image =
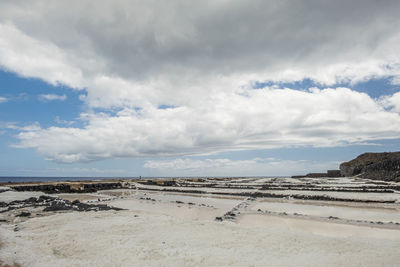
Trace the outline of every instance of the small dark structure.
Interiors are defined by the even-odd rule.
[[[307,177],[312,178],[324,177],[327,177],[327,173],[309,173],[305,176]]]
[[[330,178],[337,177],[342,177],[341,172],[340,170],[329,170],[325,173],[309,173],[305,175],[300,175],[290,176],[293,178],[306,178],[304,177],[313,178],[330,177]]]
[[[342,177],[341,172],[340,170],[328,170],[327,173],[327,177]]]

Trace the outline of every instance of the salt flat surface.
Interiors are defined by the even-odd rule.
[[[87,194],[75,193],[64,193],[60,194],[57,194],[56,196],[62,199],[68,200],[71,201],[78,200],[82,202],[83,201],[99,199],[103,199],[109,197],[100,194],[94,193]]]
[[[252,189],[237,189],[231,188],[233,189],[227,188],[218,188],[190,187],[179,187],[171,186],[165,187],[154,185],[143,185],[137,184],[137,187],[144,189],[155,189],[160,190],[164,189],[169,190],[178,190],[183,192],[185,191],[194,190],[204,192],[218,192],[229,193],[248,192],[253,192],[256,190]]]
[[[393,241],[397,243],[396,247],[400,247],[400,231],[397,229],[384,229],[371,227],[343,224],[328,222],[315,221],[296,218],[289,218],[273,216],[264,216],[256,214],[245,214],[239,219],[239,224],[248,227],[275,229],[277,231],[287,231],[288,233],[295,232],[301,232],[305,234],[334,238],[352,238],[370,239],[370,242],[389,241]]]
[[[128,200],[114,200],[107,204],[121,208],[142,213],[148,213],[161,214],[171,216],[178,218],[186,219],[199,220],[214,220],[215,217],[226,212],[228,210],[221,211],[221,209],[206,207],[200,207],[186,204],[168,203],[157,203],[149,201],[141,200],[132,199]]]
[[[358,207],[334,206],[311,204],[288,203],[280,202],[259,202],[252,207],[252,210],[266,210],[274,212],[285,212],[290,214],[299,213],[297,214],[325,217],[334,216],[342,219],[359,220],[390,222],[400,222],[400,207],[395,208],[380,208]]]
[[[400,194],[396,193],[369,193],[361,192],[363,193],[353,192],[343,192],[321,191],[314,191],[300,190],[302,191],[296,190],[266,190],[265,192],[277,194],[290,195],[304,195],[323,196],[327,196],[332,197],[349,199],[368,200],[393,201],[394,200],[400,203]]]
[[[30,191],[24,192],[10,191],[7,191],[0,193],[0,201],[3,202],[9,203],[9,202],[17,200],[22,200],[27,199],[31,197],[38,197],[41,195],[47,195],[42,192],[28,192]]]
[[[77,212],[73,211],[44,212],[42,207],[27,207],[22,210],[32,213],[26,217],[16,216],[22,209],[5,212],[0,227],[0,260],[8,264],[17,263],[23,266],[397,266],[400,261],[400,229],[396,224],[385,225],[356,223],[354,220],[400,222],[398,204],[375,204],[265,198],[252,198],[210,194],[206,192],[257,192],[257,189],[228,189],[185,187],[169,187],[137,185],[143,189],[118,189],[79,194],[53,194],[52,196],[71,200],[78,199],[88,203],[105,204],[126,209],[122,211]],[[301,191],[295,190],[259,190],[264,193],[311,195],[328,195],[333,197],[372,200],[400,199],[400,194]],[[235,185],[262,184],[273,180],[274,185],[281,183],[311,183],[317,185],[358,185],[354,178],[340,178],[336,179],[248,178]],[[0,201],[9,201],[44,195],[40,192],[8,192],[0,193]],[[202,190],[204,194],[189,194],[160,191],[147,191],[142,188],[190,190]],[[352,222],[317,219],[330,216],[352,220]],[[281,212],[302,214],[307,216],[277,216]],[[224,217],[226,211],[236,212],[231,219]],[[277,212],[273,214],[257,212],[258,209]],[[225,218],[221,223],[214,220],[216,216]],[[228,181],[216,181],[221,184],[236,184]]]
[[[130,190],[130,195],[126,190],[122,193],[125,199],[117,199],[109,201],[106,203],[112,206],[135,211],[154,213],[195,220],[213,220],[218,216],[225,213],[230,210],[235,206],[242,202],[243,198],[220,198],[204,196],[195,196],[171,193],[149,192]],[[113,190],[110,195],[115,195],[119,191]],[[152,200],[146,200],[142,198],[149,198]],[[101,193],[107,194],[106,190]]]
[[[368,266],[395,266],[400,260],[400,240],[398,231],[365,227],[333,226],[329,223],[311,224],[292,219],[294,226],[271,215],[270,221],[258,225],[259,219],[266,219],[263,215],[246,215],[240,223],[186,220],[160,214],[142,213],[131,211],[114,212],[63,213],[44,218],[34,218],[21,224],[20,231],[14,232],[11,227],[0,227],[1,242],[3,246],[0,252],[0,257],[6,262],[16,262],[24,266],[217,266],[294,266]]]

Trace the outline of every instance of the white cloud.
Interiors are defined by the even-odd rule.
[[[61,119],[59,116],[56,116],[54,120],[57,124],[67,125],[69,126],[75,123],[74,121],[69,121]]]
[[[188,2],[176,0],[165,3],[121,0],[116,2],[102,1],[85,1],[79,4],[71,3],[40,1],[3,1],[0,5],[0,47],[0,65],[24,76],[40,78],[53,84],[61,83],[76,88],[87,88],[86,103],[94,107],[119,107],[163,103],[167,101],[185,102],[191,97],[213,93],[215,89],[229,91],[255,80],[293,81],[309,78],[326,85],[344,81],[355,82],[378,77],[396,76],[400,75],[399,20],[400,1],[386,1],[384,5],[372,1],[297,1],[295,5],[289,1],[269,2],[256,1],[250,4],[246,1],[214,1]],[[221,88],[222,79],[231,81],[232,86]]]
[[[8,101],[8,99],[4,97],[1,97],[0,95],[0,103],[3,103]]]
[[[203,154],[231,150],[273,148],[297,146],[336,146],[388,138],[397,138],[400,133],[400,117],[398,113],[385,110],[378,101],[371,99],[368,95],[345,88],[315,90],[305,92],[289,89],[266,88],[261,90],[246,89],[239,94],[220,93],[187,105],[169,109],[148,108],[140,110],[126,108],[115,115],[99,114],[95,113],[82,115],[82,120],[86,121],[86,125],[83,129],[54,127],[33,132],[23,132],[18,135],[21,147],[34,147],[40,152],[58,161],[68,162],[97,160],[112,157],[171,156],[191,154]]]
[[[381,99],[380,100],[382,105],[387,108],[400,113],[400,92],[398,92],[392,95],[381,97]]]
[[[61,95],[51,94],[41,94],[43,95],[39,95],[38,98],[41,101],[46,102],[58,100],[59,101],[64,101],[68,98],[67,97],[65,94]]]
[[[84,91],[80,97],[88,111],[81,115],[86,124],[84,128],[58,127],[21,132],[19,147],[33,147],[50,158],[63,162],[86,161],[115,157],[202,154],[230,150],[294,146],[334,146],[400,136],[400,119],[394,104],[398,100],[376,101],[365,95],[343,88],[304,92],[287,89],[271,88],[256,91],[249,88],[257,81],[289,82],[309,78],[320,84],[322,89],[338,82],[355,83],[373,78],[392,77],[396,84],[400,75],[400,34],[400,1],[385,1],[384,5],[372,0],[342,1],[235,1],[218,0],[191,2],[176,0],[161,3],[153,1],[26,1],[16,1],[1,1],[0,6],[0,65],[23,76],[40,78],[52,84],[61,84]],[[178,108],[164,110],[156,109],[162,104]],[[109,111],[122,110],[114,115],[106,115]]]
[[[149,160],[145,162],[144,167],[148,169],[155,170],[157,174],[161,175],[164,174],[179,176],[187,175],[210,176],[220,175],[239,176],[252,176],[250,175],[259,176],[287,175],[304,174],[311,172],[325,172],[327,169],[338,168],[339,162],[322,162],[302,160],[283,160],[271,158],[254,158],[247,160],[234,160],[225,158],[209,159],[199,159],[185,158],[183,159],[155,160]]]
[[[19,127],[19,130],[22,131],[29,132],[33,132],[42,130],[39,123],[37,122],[35,122],[35,123],[21,127]]]
[[[39,78],[54,85],[63,84],[77,88],[82,86],[82,75],[81,71],[68,61],[67,53],[50,42],[42,41],[31,37],[21,31],[11,24],[0,24],[0,66],[6,69],[17,73],[22,76]]]
[[[18,125],[18,123],[14,122],[8,122],[5,124],[5,128],[13,130],[21,131],[22,132],[26,132],[37,131],[42,130],[39,123],[38,122],[34,122],[34,123],[22,126]]]

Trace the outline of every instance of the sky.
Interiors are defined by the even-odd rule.
[[[400,151],[400,2],[364,0],[345,1],[309,0],[290,1],[282,0],[255,1],[227,0],[198,1],[176,0],[165,1],[91,0],[47,1],[3,0],[0,4],[0,176],[119,176],[123,177],[152,176],[282,176],[337,169],[340,163],[352,159],[363,152]]]

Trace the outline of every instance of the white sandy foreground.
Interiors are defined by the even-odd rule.
[[[20,231],[16,232],[9,228],[1,228],[2,246],[0,256],[6,262],[16,262],[23,266],[196,266],[229,266],[291,266],[295,265],[312,266],[398,266],[400,259],[400,231],[394,230],[306,221],[295,219],[284,219],[276,217],[264,217],[263,223],[253,223],[251,218],[246,219],[249,223],[241,223],[185,220],[164,215],[146,214],[131,211],[115,212],[67,213],[29,220],[21,225]]]
[[[389,227],[353,223],[357,220],[370,219],[376,221],[381,218],[394,222],[400,222],[398,204],[379,207],[336,204],[324,208],[324,204],[319,202],[299,202],[287,200],[259,199],[249,201],[242,197],[224,197],[130,190],[114,190],[84,195],[64,194],[59,196],[70,199],[78,197],[92,203],[93,201],[127,209],[122,211],[76,212],[64,212],[48,213],[28,218],[15,217],[13,223],[0,224],[0,260],[5,264],[17,263],[21,266],[400,266],[400,227],[394,224]],[[241,203],[247,203],[244,208],[239,208],[240,214],[235,221],[216,222],[214,217],[222,215]],[[8,192],[5,196],[15,199],[27,196],[28,193]],[[343,220],[324,220],[328,215],[341,216]],[[278,212],[286,212],[288,216],[278,216]],[[291,216],[294,212],[305,214],[301,216]],[[266,214],[263,210],[269,210],[275,213]]]

